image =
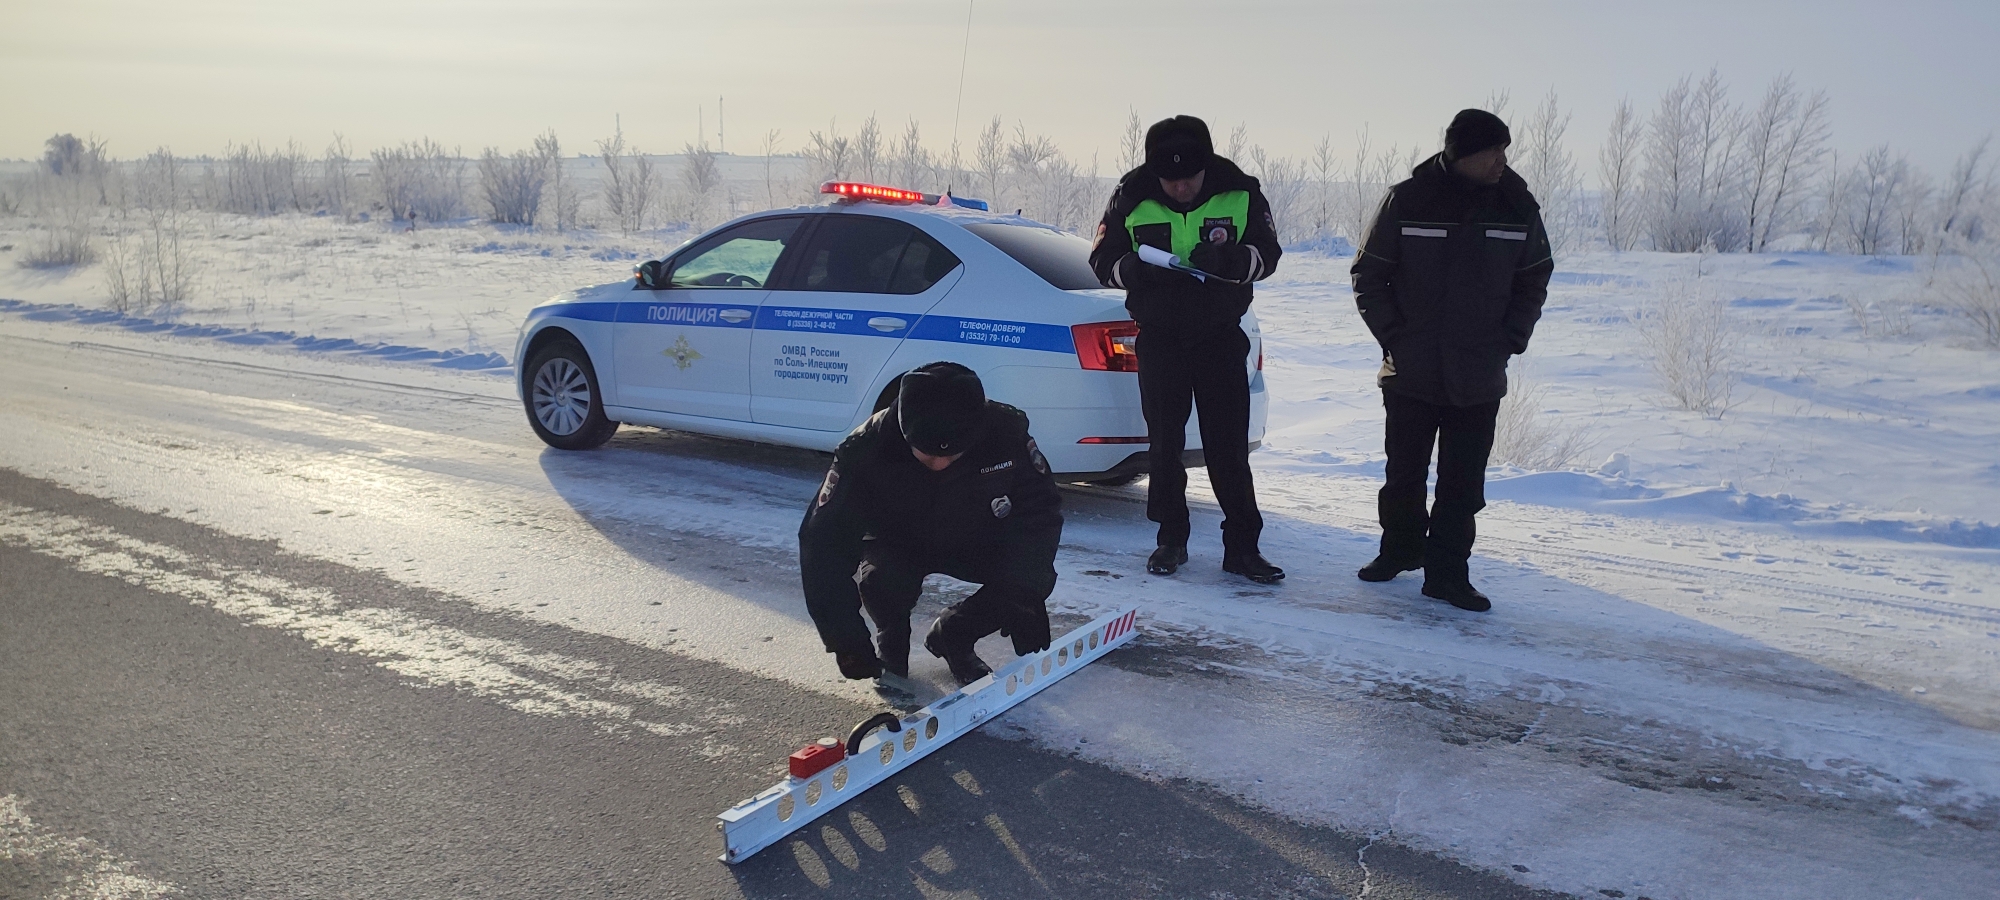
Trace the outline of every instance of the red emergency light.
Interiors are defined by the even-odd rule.
[[[929,202],[926,195],[921,192],[864,183],[836,181],[831,181],[823,184],[820,190],[821,194],[830,194],[857,199],[885,202],[916,203]]]

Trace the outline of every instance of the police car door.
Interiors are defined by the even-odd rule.
[[[755,312],[767,293],[765,283],[803,219],[797,216],[753,220],[714,234],[675,254],[660,290],[634,292],[634,300],[620,305],[614,344],[619,397],[623,405],[678,414],[744,421],[750,420],[749,357]]]
[[[815,217],[799,251],[757,312],[751,367],[752,411],[754,422],[824,431],[847,431],[863,403],[871,405],[882,368],[922,316],[947,293],[962,271],[959,260],[928,235],[902,221],[862,214],[826,213]]]

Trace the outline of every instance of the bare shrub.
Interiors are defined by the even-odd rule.
[[[534,140],[534,154],[548,161],[548,184],[554,228],[559,231],[576,225],[580,204],[580,194],[574,187],[565,185],[564,160],[560,142],[554,130],[550,129]]]
[[[310,171],[305,153],[293,143],[282,149],[266,150],[259,144],[228,146],[222,159],[219,196],[213,199],[220,210],[247,215],[269,215],[284,211],[302,209],[309,201],[310,188],[302,183]]]
[[[121,313],[150,314],[168,318],[178,314],[193,297],[197,265],[188,241],[189,207],[193,194],[187,182],[183,163],[164,147],[148,155],[138,166],[136,191],[141,217],[136,232],[119,234],[109,241],[105,270],[107,297],[111,308]]]
[[[1974,247],[1963,245],[1954,257],[1941,257],[1931,281],[1931,291],[1936,305],[1957,315],[1969,328],[1973,336],[1986,347],[2000,349],[2000,253],[1991,245]]]
[[[1897,298],[1881,298],[1871,299],[1855,294],[1835,295],[1844,304],[1857,327],[1864,337],[1890,337],[1908,334],[1912,325],[1909,303]]]
[[[355,207],[355,201],[349,148],[343,136],[336,134],[325,152],[322,164],[321,192],[326,210],[330,213],[341,217],[345,221],[351,221]]]
[[[717,164],[718,154],[704,145],[687,144],[684,148],[685,163],[681,173],[681,195],[677,215],[698,230],[714,223],[723,180]]]
[[[1599,151],[1601,190],[1601,221],[1606,241],[1612,251],[1627,251],[1635,245],[1639,211],[1638,150],[1644,131],[1630,102],[1627,98],[1615,110],[1607,139]]]
[[[539,153],[520,150],[510,156],[501,154],[498,149],[489,147],[483,152],[479,165],[479,179],[481,191],[489,210],[489,218],[495,222],[533,226],[536,220],[551,161]]]
[[[39,237],[33,240],[17,263],[21,268],[44,269],[86,265],[96,260],[97,255],[90,229],[87,211],[68,208],[59,211],[50,219]]]
[[[1593,448],[1596,440],[1572,422],[1546,414],[1548,389],[1525,373],[1510,373],[1508,395],[1501,401],[1491,458],[1493,462],[1535,471],[1551,471],[1569,468]]]
[[[1731,319],[1725,302],[1709,293],[1697,279],[1672,279],[1661,284],[1635,319],[1652,368],[1666,392],[1680,408],[1719,418],[1732,406],[1732,393],[1740,380],[1739,353],[1743,334]]]
[[[372,153],[374,165],[373,175],[382,205],[393,217],[439,221],[456,218],[464,213],[464,172],[466,161],[456,150],[448,150],[428,137],[396,147],[377,150]]]
[[[653,164],[647,156],[635,147],[629,148],[624,140],[621,123],[615,128],[613,138],[598,141],[599,154],[606,171],[605,183],[602,188],[602,198],[605,209],[617,223],[622,232],[630,233],[643,229],[657,189]]]

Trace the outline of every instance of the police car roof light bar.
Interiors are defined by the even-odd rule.
[[[791,777],[720,814],[717,825],[724,843],[723,862],[738,864],[979,726],[1134,638],[1137,609],[1124,609],[1101,616],[1053,643],[1049,649],[1020,657],[990,674],[897,721],[891,729],[868,728],[839,762],[805,777]],[[875,726],[880,715],[863,725]]]
[[[925,201],[925,195],[921,192],[864,183],[831,181],[823,184],[819,192],[825,194],[831,194],[853,199],[898,203],[919,203]]]
[[[943,206],[950,205],[987,212],[990,204],[982,200],[955,197],[950,194],[938,195],[885,186],[856,182],[830,181],[821,185],[820,192],[851,200],[866,200],[888,203],[905,203]]]

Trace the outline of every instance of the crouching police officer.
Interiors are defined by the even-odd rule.
[[[1142,408],[1149,434],[1148,518],[1158,524],[1156,547],[1146,566],[1152,574],[1170,575],[1186,562],[1191,528],[1182,455],[1190,410],[1198,407],[1203,457],[1223,515],[1223,570],[1264,584],[1281,580],[1286,573],[1260,556],[1261,522],[1248,457],[1250,340],[1238,324],[1253,300],[1252,283],[1272,273],[1282,252],[1259,181],[1213,151],[1209,130],[1199,118],[1182,115],[1153,124],[1145,136],[1145,163],[1122,176],[1099,227],[1089,260],[1101,284],[1127,291],[1126,308],[1140,326],[1136,347]],[[1142,246],[1172,254],[1208,275],[1204,278],[1147,263],[1137,252]]]
[[[912,613],[927,575],[937,573],[981,585],[974,594],[943,612],[929,630],[924,647],[946,662],[955,680],[967,684],[991,672],[974,651],[975,642],[997,631],[1011,638],[1017,655],[1047,648],[1052,637],[1045,602],[1058,579],[1053,565],[1062,527],[1059,495],[1046,462],[1028,432],[1028,417],[1015,407],[986,399],[978,375],[960,364],[937,361],[903,375],[897,399],[845,438],[800,528],[800,565],[807,608],[843,676],[856,679],[908,674]],[[876,627],[874,646],[859,611],[864,608]]]

